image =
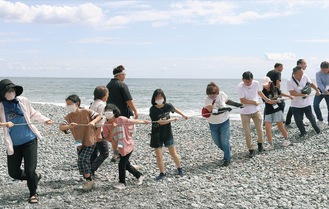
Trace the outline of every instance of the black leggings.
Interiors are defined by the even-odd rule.
[[[36,193],[38,180],[38,176],[35,172],[37,164],[37,140],[35,137],[35,139],[22,145],[14,146],[14,154],[9,156],[8,154],[7,157],[7,163],[9,176],[15,179],[22,180],[27,180],[27,185],[29,189],[30,193],[30,197],[37,194]],[[24,172],[21,168],[22,160],[24,157]]]
[[[120,154],[120,160],[118,164],[119,168],[119,182],[125,184],[126,173],[126,169],[127,170],[134,176],[138,179],[142,174],[137,170],[136,171],[135,167],[130,164],[129,159],[132,152],[130,152],[130,153],[124,156],[121,156]]]

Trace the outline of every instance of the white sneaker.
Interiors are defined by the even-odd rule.
[[[265,150],[269,151],[270,150],[274,150],[274,145],[273,140],[272,142],[268,142],[266,148],[265,146]]]
[[[90,180],[86,180],[84,183],[83,188],[82,189],[86,191],[92,189],[93,188],[95,183],[94,184],[94,180],[88,181]]]
[[[283,140],[285,141],[281,144],[285,147],[286,147],[290,145],[291,144],[290,140]]]
[[[144,178],[144,177],[142,174],[137,180],[136,185],[140,186],[141,185],[142,185]]]
[[[126,188],[125,184],[123,183],[119,183],[115,185],[114,184],[114,188],[119,189],[117,190],[122,190]]]

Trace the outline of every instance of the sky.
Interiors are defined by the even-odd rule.
[[[241,0],[231,1],[183,0],[179,1],[163,0],[135,1],[96,1],[38,0],[6,1],[0,0],[0,77],[71,77],[104,78],[113,77],[112,70],[119,65],[124,65],[128,78],[199,78],[234,79],[241,78],[242,73],[248,70],[252,72],[255,78],[262,78],[279,61],[284,67],[282,78],[291,77],[292,68],[296,66],[296,61],[300,58],[306,59],[308,66],[305,73],[313,79],[322,61],[329,60],[329,1],[276,0],[270,1],[245,1]]]

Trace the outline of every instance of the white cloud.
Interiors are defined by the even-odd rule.
[[[93,3],[86,3],[75,6],[27,5],[19,2],[13,3],[8,1],[0,0],[0,17],[6,21],[10,21],[26,23],[61,24],[85,24],[102,26],[114,28],[119,28],[125,25],[136,22],[155,22],[151,25],[157,27],[166,25],[169,23],[175,24],[180,23],[211,24],[241,24],[251,20],[270,18],[285,15],[292,14],[283,9],[278,12],[269,11],[259,12],[252,10],[247,10],[242,7],[238,7],[235,2],[203,1],[192,0],[182,1],[162,5],[156,9],[150,5],[160,3],[148,2],[145,5],[145,1],[117,1],[96,5]]]
[[[267,60],[291,60],[296,59],[296,55],[294,53],[288,52],[284,52],[286,53],[265,53],[265,56]]]
[[[296,42],[309,43],[329,43],[329,39],[299,39],[301,40],[297,40]]]
[[[78,23],[90,24],[94,24],[98,23],[103,19],[104,15],[102,9],[91,3],[87,3],[76,6],[57,6],[41,5],[29,6],[23,3],[18,2],[14,3],[7,1],[0,0],[0,17],[7,21],[11,21],[25,23],[30,23],[37,22],[35,23],[55,24]]]

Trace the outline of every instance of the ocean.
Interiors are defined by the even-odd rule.
[[[155,89],[160,88],[163,90],[167,98],[167,102],[171,103],[177,108],[184,112],[186,115],[191,116],[201,117],[201,112],[206,94],[206,87],[208,83],[212,81],[216,83],[222,91],[226,93],[231,100],[239,102],[237,95],[236,88],[241,81],[241,79],[154,79],[132,78],[126,78],[125,82],[129,87],[135,106],[140,114],[148,114],[151,103],[151,98]],[[23,86],[24,90],[22,96],[27,97],[30,101],[35,103],[50,104],[65,106],[65,98],[71,94],[76,94],[82,99],[82,106],[88,107],[93,100],[93,92],[95,87],[101,85],[107,85],[111,78],[34,78],[30,77],[24,78],[18,77],[9,78],[16,84]],[[235,119],[239,120],[239,109],[234,108],[231,112],[231,119]],[[321,102],[321,108],[325,117],[326,115],[325,110],[326,112],[325,102]],[[286,88],[286,81],[282,80],[282,90],[287,93]],[[291,104],[288,100],[286,107]],[[261,105],[262,110],[265,105]]]

